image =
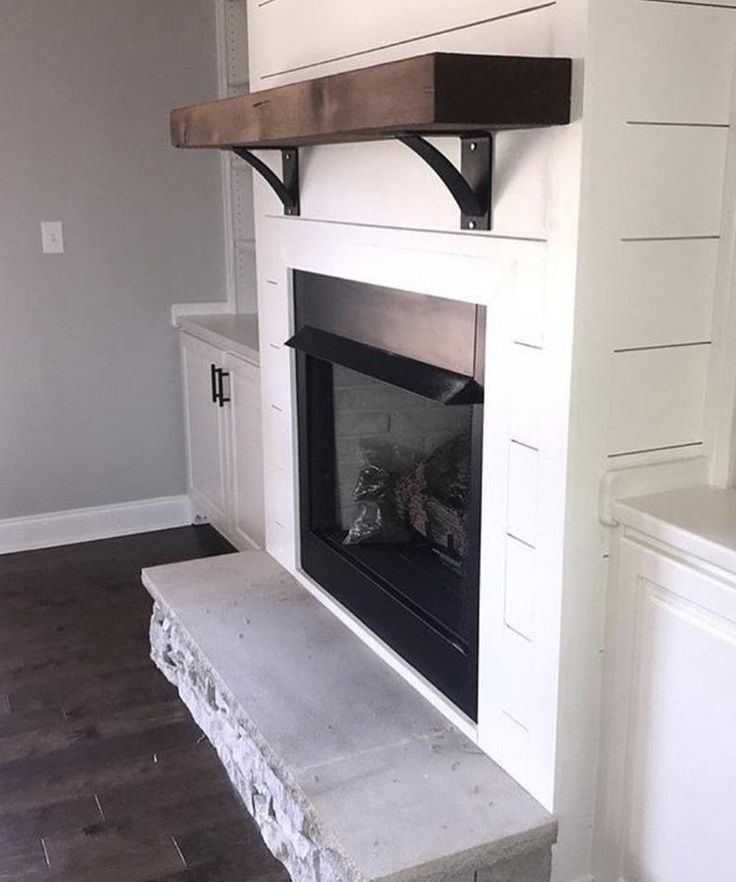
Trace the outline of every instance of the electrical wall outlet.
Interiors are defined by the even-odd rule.
[[[63,226],[62,222],[41,222],[42,249],[44,254],[64,254]]]

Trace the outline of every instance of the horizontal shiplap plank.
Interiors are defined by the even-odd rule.
[[[625,135],[625,141],[620,172],[622,184],[619,192],[618,221],[621,238],[631,238],[707,236],[717,234],[720,228],[722,192],[726,155],[727,129],[681,126],[627,125]]]
[[[301,154],[301,219],[338,221],[347,223],[429,230],[460,230],[460,210],[448,191],[431,169],[403,144],[396,142],[378,142],[367,144],[330,145],[302,149]],[[496,137],[492,235],[536,239],[545,239],[546,176],[549,134],[546,130],[527,130],[501,133]],[[438,138],[431,141],[457,165],[460,160],[459,139]],[[273,196],[267,211],[281,214],[280,203]]]
[[[618,270],[612,295],[613,345],[615,349],[678,343],[707,341],[711,338],[718,249],[718,239],[698,239],[694,240],[667,240],[618,243]]]
[[[651,3],[635,0],[630,30],[631,40],[625,49],[627,60],[625,111],[629,120],[728,124],[732,73],[736,50],[736,12],[732,9],[669,3]]]
[[[506,48],[508,55],[518,50],[511,44],[515,33],[518,42],[528,47],[532,36],[540,27],[539,16],[555,6],[551,2],[523,0],[461,0],[451,3],[427,3],[423,0],[373,0],[369,3],[340,3],[333,0],[277,0],[265,7],[251,1],[250,22],[252,33],[250,44],[251,68],[259,88],[387,61],[394,57],[407,57],[429,51],[420,46],[430,40],[434,51],[475,51],[464,47],[477,26],[502,32]],[[303,39],[284,39],[285,34],[309,35]]]
[[[649,5],[670,4],[687,6],[691,6],[699,8],[706,7],[717,7],[732,8],[736,9],[736,0],[636,0],[638,2]]]
[[[706,382],[710,345],[699,345],[618,353],[613,356],[613,380],[609,454],[618,455],[697,443],[703,441]]]

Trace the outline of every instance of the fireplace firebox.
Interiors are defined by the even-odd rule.
[[[477,717],[478,618],[483,376],[485,308],[473,304],[298,271],[294,275],[295,335],[289,342],[297,351],[301,568],[470,717]]]

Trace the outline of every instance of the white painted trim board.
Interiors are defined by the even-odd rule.
[[[232,304],[228,301],[201,301],[203,302],[181,303],[176,303],[171,306],[171,322],[174,327],[180,327],[180,322],[182,318],[193,316],[221,314],[233,314],[235,310]]]
[[[40,514],[4,520],[0,520],[0,554],[45,548],[185,526],[192,524],[192,507],[188,496],[183,495],[135,501],[111,505]]]

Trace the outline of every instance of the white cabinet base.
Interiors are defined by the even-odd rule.
[[[206,343],[186,334],[181,334],[181,344],[185,411],[187,434],[188,489],[193,502],[197,507],[205,507],[207,516],[215,520],[225,520],[227,508],[226,441],[223,409],[214,402],[212,383],[212,371],[223,367],[223,353]]]
[[[618,543],[609,612],[599,811],[597,827],[596,882],[685,882],[736,879],[736,738],[736,575],[628,528]]]
[[[186,423],[188,470],[188,489],[195,515],[203,516],[239,550],[262,547],[264,540],[263,487],[260,388],[260,372],[257,365],[182,331],[181,342]],[[212,370],[222,370],[223,405],[219,404],[217,379],[213,384]]]

